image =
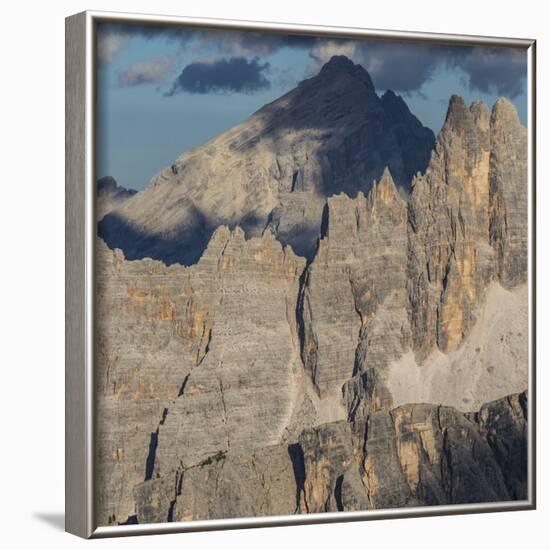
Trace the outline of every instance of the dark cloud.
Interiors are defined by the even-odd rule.
[[[427,82],[431,80],[438,66],[444,61],[446,53],[439,47],[435,48],[424,44],[411,45],[410,43],[387,42],[369,42],[360,44],[359,51],[360,57],[363,59],[377,89],[383,90],[390,89],[406,93],[419,90]]]
[[[510,48],[488,48],[476,47],[465,49],[462,55],[456,56],[455,65],[464,71],[467,77],[467,83],[471,89],[489,93],[494,93],[514,98],[521,94],[525,89],[527,73],[527,62],[525,50]]]
[[[370,74],[377,90],[391,89],[403,93],[419,93],[423,85],[432,79],[437,69],[445,66],[462,71],[468,86],[472,89],[487,93],[490,92],[514,98],[524,90],[527,73],[526,56],[524,50],[512,48],[454,46],[450,45],[417,44],[376,40],[349,40],[319,39],[309,53],[314,62],[309,71],[316,72],[333,54],[344,54],[363,66]]]
[[[285,47],[304,49],[311,48],[317,39],[309,36],[289,35],[250,31],[211,30],[207,31],[199,31],[196,37],[206,43],[211,43],[215,44],[218,50],[224,52],[229,52],[235,55],[269,55]]]
[[[237,56],[268,55],[286,47],[299,48],[309,48],[317,41],[314,37],[250,31],[215,29],[200,29],[187,27],[101,23],[98,27],[98,56],[100,61],[104,63],[112,62],[117,53],[127,44],[128,40],[134,37],[149,39],[161,38],[178,42],[185,47],[192,41],[202,46],[206,46],[216,51]]]
[[[186,66],[174,82],[170,90],[164,95],[171,96],[177,93],[184,92],[195,94],[220,93],[229,93],[233,92],[244,93],[249,93],[268,88],[271,82],[265,77],[270,67],[269,63],[261,63],[257,57],[249,60],[243,57],[233,57],[229,59],[224,58],[212,61],[195,62]]]
[[[153,25],[100,23],[97,30],[97,52],[98,58],[101,63],[111,63],[119,52],[123,49],[131,38],[138,37],[147,39],[162,38],[169,40],[175,40],[185,45],[194,37],[195,31],[191,29],[182,27],[157,26]]]
[[[466,83],[472,90],[515,97],[524,91],[527,73],[525,50],[505,47],[492,47],[448,45],[441,45],[383,40],[358,40],[323,38],[252,31],[216,29],[200,29],[187,27],[120,24],[104,24],[98,26],[98,56],[101,62],[110,63],[131,37],[154,38],[162,37],[168,40],[175,40],[183,46],[209,50],[238,58],[269,55],[283,48],[307,49],[313,61],[308,70],[313,75],[333,54],[344,54],[363,66],[370,74],[377,89],[381,90],[390,89],[403,93],[418,93],[424,84],[432,79],[437,69],[444,67],[462,70]]]

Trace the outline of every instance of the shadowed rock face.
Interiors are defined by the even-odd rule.
[[[220,225],[241,226],[248,237],[259,235],[268,226],[283,244],[291,244],[296,254],[311,257],[314,251],[326,197],[343,192],[350,196],[369,191],[373,181],[380,178],[385,167],[389,167],[398,186],[408,190],[414,173],[425,170],[435,139],[432,131],[422,126],[401,98],[389,91],[379,99],[366,70],[341,56],[332,58],[315,77],[305,80],[287,94],[260,109],[245,122],[178,158],[175,163],[155,176],[145,190],[105,216],[99,223],[99,234],[111,248],[121,248],[129,260],[149,257],[171,263],[193,264],[198,260],[215,228]]]
[[[135,190],[130,190],[118,185],[115,179],[109,176],[98,179],[97,182],[97,193],[96,210],[97,218],[101,219],[109,212],[118,206],[122,205],[125,201],[137,193]]]
[[[147,259],[131,261],[98,238],[97,269],[98,520],[100,524],[222,518],[525,499],[527,490],[527,394],[527,357],[523,346],[528,330],[516,307],[526,283],[526,171],[524,167],[524,132],[508,103],[500,99],[491,112],[480,102],[467,107],[460,98],[452,97],[446,122],[425,174],[416,176],[408,203],[402,199],[391,169],[385,169],[367,193],[307,195],[322,180],[304,178],[302,196],[319,196],[322,206],[314,253],[307,261],[282,243],[276,224],[284,224],[285,206],[256,237],[248,238],[241,227],[217,226],[195,264],[188,267]],[[452,388],[429,390],[424,404],[414,403],[418,388],[399,388],[399,408],[394,405],[395,365],[410,357],[419,374],[406,379],[424,387],[422,368],[435,359],[452,358],[452,375],[438,380],[455,380]],[[331,88],[341,73],[366,95],[374,93],[367,72],[338,58],[287,96],[288,104],[312,82]],[[513,356],[514,377],[493,380],[486,338],[498,333],[504,354]],[[475,333],[475,327],[495,323],[484,308],[489,288],[500,301],[509,298],[498,319],[502,332]],[[388,93],[381,100],[399,121],[407,106]],[[267,138],[245,145],[241,134],[232,129],[232,147],[257,151]],[[273,118],[268,134],[285,136],[285,109]],[[153,183],[151,189],[184,185],[168,174]],[[181,252],[167,239],[162,244],[174,255],[197,253],[181,242]],[[192,152],[170,172],[175,177],[194,163]],[[459,411],[445,400],[451,390],[454,404],[477,404]],[[254,170],[244,182],[254,198]],[[295,187],[289,212],[299,211]],[[151,214],[162,206],[152,193]],[[117,210],[119,215],[141,192]],[[257,193],[264,201],[270,194]]]

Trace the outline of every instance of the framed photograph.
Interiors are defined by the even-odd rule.
[[[535,40],[87,12],[66,19],[66,529],[82,538],[527,509],[535,508]]]

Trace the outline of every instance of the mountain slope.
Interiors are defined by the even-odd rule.
[[[413,175],[426,168],[435,139],[432,131],[424,127],[411,113],[403,100],[390,91],[379,99],[368,72],[343,56],[335,56],[323,67],[318,75],[302,82],[287,94],[260,109],[243,123],[178,158],[174,164],[153,177],[148,187],[99,221],[99,233],[111,248],[121,248],[129,260],[148,257],[170,263],[192,264],[198,260],[215,228],[220,225],[241,226],[248,237],[261,234],[268,226],[283,244],[291,244],[296,253],[310,257],[314,250],[326,197],[342,192],[354,197],[359,191],[368,192],[374,180],[380,178],[385,167],[389,167],[397,185],[408,190]]]
[[[101,219],[109,212],[126,201],[126,200],[135,195],[138,191],[127,189],[118,185],[115,179],[109,176],[107,176],[97,180],[97,197],[96,208],[97,218]]]

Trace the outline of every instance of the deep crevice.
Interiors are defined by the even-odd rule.
[[[304,491],[304,486],[306,474],[305,473],[305,467],[303,449],[299,443],[294,443],[289,445],[288,446],[288,453],[291,460],[296,486],[296,511],[299,511],[301,496]],[[306,507],[307,509],[307,502]]]
[[[293,192],[295,191],[297,179],[299,174],[299,170],[295,170],[292,177],[291,188],[291,192]]]
[[[342,499],[342,486],[344,478],[343,474],[336,479],[334,492],[334,496],[338,512],[339,511],[344,511],[344,509]]]
[[[212,338],[212,330],[211,327],[208,331],[207,341],[205,346],[203,355],[198,360],[196,363],[196,366],[200,366],[206,357],[209,351]]]
[[[178,496],[182,495],[181,494],[182,486],[184,474],[184,470],[176,472],[176,478],[174,499],[170,501],[169,508],[167,516],[167,522],[173,522],[174,520],[173,515]]]
[[[154,468],[158,443],[159,427],[155,432],[151,432],[150,438],[149,449],[146,461],[145,472],[145,481],[152,479]]]
[[[179,397],[183,396],[190,374],[190,373],[186,375],[181,385],[177,396]]]

